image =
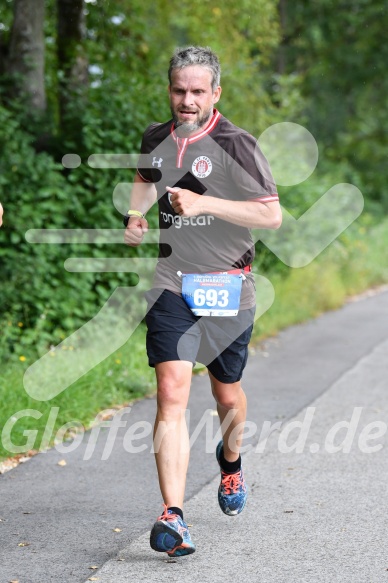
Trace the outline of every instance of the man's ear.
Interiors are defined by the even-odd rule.
[[[221,96],[222,90],[221,86],[218,86],[214,92],[213,93],[213,102],[214,104],[218,102]]]

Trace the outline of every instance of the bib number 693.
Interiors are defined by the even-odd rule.
[[[210,288],[211,289],[199,289],[194,290],[194,295],[193,297],[195,306],[205,306],[205,302],[209,307],[213,307],[217,306],[221,308],[225,308],[228,304],[229,298],[229,292],[224,289],[218,290]]]

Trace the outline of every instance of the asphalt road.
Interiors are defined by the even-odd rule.
[[[0,477],[0,583],[82,583],[92,578],[100,583],[155,581],[233,581],[237,578],[250,582],[327,582],[378,583],[388,581],[388,562],[385,551],[387,520],[385,513],[387,462],[383,425],[387,422],[388,402],[387,382],[388,374],[388,292],[350,303],[305,324],[289,328],[252,353],[244,379],[249,405],[248,419],[252,434],[245,442],[252,447],[243,457],[250,493],[247,507],[239,517],[225,517],[217,507],[218,470],[211,444],[218,425],[206,376],[194,378],[189,406],[192,444],[185,513],[198,549],[194,555],[171,562],[148,548],[148,530],[162,509],[149,433],[155,410],[155,399],[143,399],[121,415],[117,437],[110,426],[101,429],[94,444],[89,433],[72,453],[62,453],[54,449],[39,455]],[[300,454],[291,448],[300,432],[298,421],[305,429],[310,418],[310,426]],[[351,427],[339,429],[331,446],[329,438],[336,424],[352,419]],[[265,441],[266,425],[280,422],[284,424]],[[330,451],[346,438],[349,453]],[[380,450],[366,454],[368,448],[382,443]],[[350,429],[354,428],[356,437],[350,441]],[[141,453],[132,450],[137,447],[144,449]],[[65,458],[65,467],[57,464]]]

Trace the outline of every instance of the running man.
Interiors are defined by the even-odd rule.
[[[183,516],[184,493],[189,459],[189,437],[184,413],[188,402],[193,366],[197,360],[207,366],[212,392],[217,404],[223,438],[215,451],[221,474],[218,499],[221,510],[231,516],[239,514],[246,504],[247,490],[241,465],[240,449],[246,413],[246,398],[241,385],[241,377],[246,364],[255,311],[255,290],[251,264],[255,253],[250,228],[277,229],[281,223],[281,211],[276,188],[267,162],[253,137],[230,122],[214,107],[221,97],[219,60],[209,48],[187,47],[177,50],[171,59],[168,73],[171,120],[150,125],[144,133],[139,164],[126,219],[125,243],[135,247],[142,242],[149,226],[144,214],[158,201],[160,235],[159,256],[152,289],[147,294],[147,352],[150,366],[155,367],[157,386],[157,410],[154,431],[154,449],[160,488],[164,503],[164,512],[156,521],[151,532],[150,543],[153,549],[175,557],[193,553],[196,549]]]

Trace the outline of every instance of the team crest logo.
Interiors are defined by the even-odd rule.
[[[198,156],[194,161],[192,165],[192,172],[196,177],[200,178],[204,178],[210,175],[212,168],[212,162],[208,157],[204,156]]]

